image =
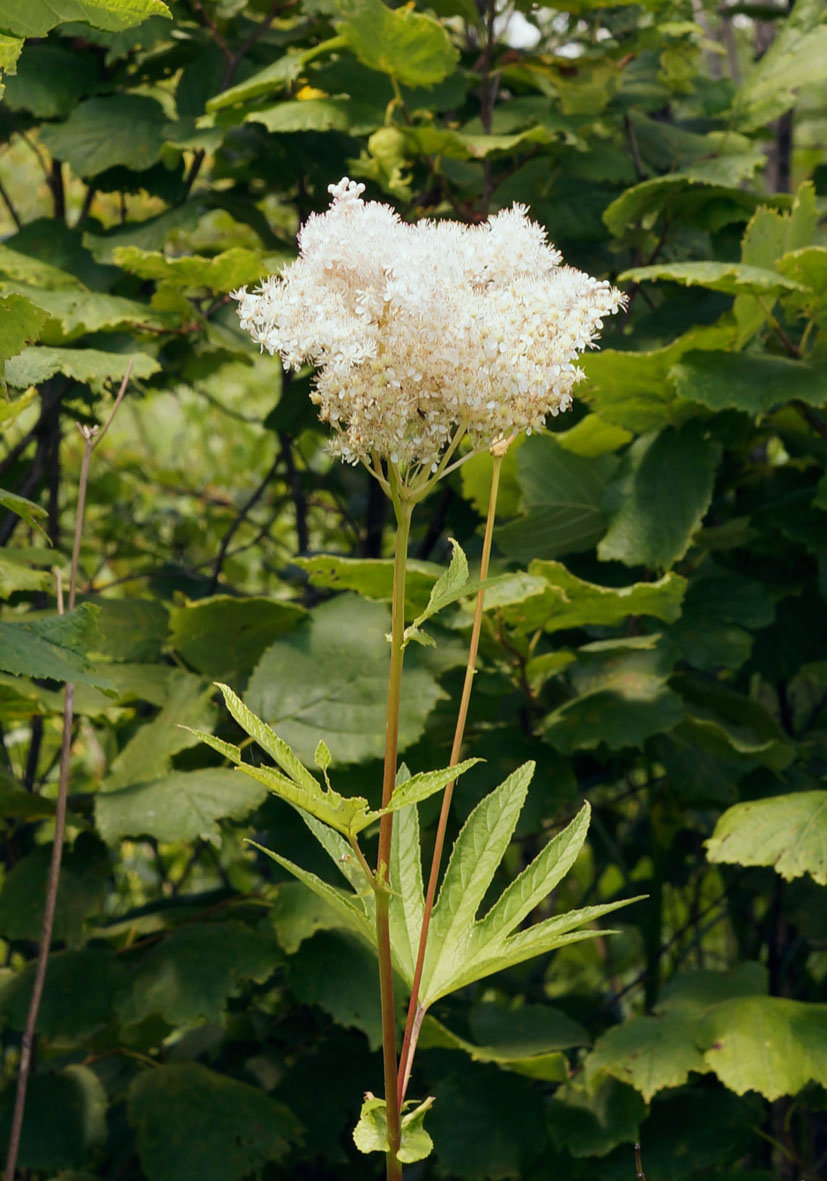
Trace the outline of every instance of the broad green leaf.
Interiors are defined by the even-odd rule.
[[[117,31],[139,24],[149,16],[158,15],[170,17],[170,10],[162,0],[28,0],[22,7],[18,0],[0,0],[0,30],[18,37],[43,37],[50,29],[63,22],[84,21],[96,28]]]
[[[364,135],[382,126],[384,112],[358,100],[346,97],[333,97],[283,101],[275,106],[251,111],[245,115],[245,122],[261,123],[272,133],[317,132],[339,131],[354,135]]]
[[[297,1002],[304,1005],[316,1005],[330,1015],[338,1025],[358,1029],[364,1033],[373,1051],[380,1050],[382,1043],[381,1005],[377,983],[376,957],[372,949],[365,946],[364,941],[343,930],[322,931],[305,943],[287,965],[287,982],[291,993]]]
[[[549,1119],[550,1129],[556,1143],[563,1144],[574,1158],[602,1157],[618,1144],[630,1145],[638,1136],[638,1128],[646,1114],[646,1106],[641,1096],[632,1088],[606,1075],[590,1087],[581,1076],[555,1092],[549,1107]]]
[[[206,105],[206,110],[212,112],[244,102],[250,101],[272,93],[283,90],[301,74],[306,63],[318,54],[323,49],[334,48],[343,44],[339,38],[332,38],[308,51],[285,53],[276,60],[244,80],[210,98]]]
[[[0,488],[0,507],[7,509],[26,521],[28,525],[39,530],[46,535],[41,522],[48,516],[47,511],[40,505],[6,490]],[[46,575],[46,587],[52,582],[51,575]]]
[[[174,608],[170,614],[170,645],[195,670],[208,676],[237,683],[251,672],[263,651],[279,636],[291,630],[306,614],[300,606],[264,598],[237,599],[225,594],[197,600]]]
[[[45,819],[54,816],[55,806],[53,801],[27,791],[11,776],[7,776],[0,772],[0,817],[27,820]]]
[[[642,437],[632,447],[618,481],[610,489],[607,498],[611,518],[609,528],[598,546],[598,556],[603,560],[619,560],[630,566],[638,565],[664,570],[685,555],[711,501],[715,472],[720,456],[720,446],[705,430],[703,424],[692,422],[681,428],[668,427],[653,437]]]
[[[330,885],[315,874],[305,870],[287,859],[254,842],[249,840],[249,844],[274,861],[290,873],[342,916],[348,927],[371,945],[375,946],[376,936],[375,925],[369,917],[359,898],[351,892]]]
[[[617,462],[612,456],[603,455],[587,459],[563,449],[550,435],[529,438],[517,454],[517,473],[523,496],[525,515],[494,530],[497,543],[509,556],[519,561],[528,561],[533,558],[553,558],[591,548],[603,533],[605,526],[602,503],[606,482]]]
[[[256,282],[267,275],[268,267],[261,254],[248,248],[234,247],[210,257],[196,255],[175,257],[170,257],[159,251],[148,251],[136,246],[121,246],[113,249],[113,261],[123,269],[142,278],[169,282],[181,287],[205,287],[214,292],[224,293],[233,288]]]
[[[140,329],[159,329],[171,326],[169,318],[149,305],[119,296],[76,289],[47,290],[19,282],[4,284],[7,291],[27,297],[49,314],[39,333],[44,346],[58,346],[91,332],[112,331],[125,328]],[[24,359],[42,353],[40,348],[27,348],[7,365],[7,379],[13,384],[20,384],[11,374],[24,364]],[[51,348],[45,357],[57,352],[61,362],[64,358],[62,351]],[[44,377],[38,377],[28,383],[43,381]]]
[[[590,413],[572,428],[554,434],[555,441],[566,450],[585,458],[593,458],[608,452],[614,452],[632,440],[633,436],[631,432],[610,422],[603,420],[598,414]]]
[[[827,1005],[775,997],[741,997],[722,1002],[711,1009],[704,1027],[704,1035],[709,1047],[704,1056],[707,1065],[729,1089],[739,1095],[753,1089],[771,1101],[783,1095],[794,1095],[811,1081],[819,1081],[827,1077]]]
[[[5,430],[16,422],[23,412],[37,396],[37,392],[33,389],[28,389],[22,394],[17,395],[12,400],[6,401],[0,400],[0,426]],[[6,390],[7,397],[11,397],[10,391]]]
[[[123,838],[148,836],[160,841],[176,841],[215,837],[220,833],[219,820],[244,818],[267,796],[265,787],[237,775],[234,771],[218,768],[203,768],[190,771],[172,771],[113,790],[100,791],[95,798],[95,814],[98,831],[107,842],[113,844]]]
[[[423,1127],[424,1118],[434,1101],[432,1096],[419,1103],[410,1100],[404,1101],[401,1122],[402,1139],[397,1159],[404,1164],[412,1163],[426,1158],[433,1150],[433,1141]],[[361,1108],[360,1117],[353,1133],[353,1139],[358,1151],[367,1154],[373,1152],[387,1153],[388,1147],[386,1105],[385,1100],[376,1098],[371,1092],[367,1092]]]
[[[798,0],[792,11],[781,24],[777,34],[767,50],[738,83],[732,109],[732,118],[743,130],[754,130],[776,119],[793,105],[799,88],[822,80],[824,59],[827,52],[827,27],[824,23],[821,0]]]
[[[406,982],[412,983],[422,927],[424,911],[424,894],[418,810],[416,805],[401,809],[394,815],[389,872],[390,890],[389,920],[392,945]]]
[[[30,285],[33,289],[58,290],[64,289],[88,292],[85,283],[74,274],[37,256],[16,249],[4,243],[0,247],[0,275],[4,279]],[[17,241],[16,234],[10,241]],[[34,295],[35,304],[38,298]]]
[[[737,186],[741,176],[732,176],[725,160],[715,159],[649,179],[628,188],[603,211],[603,221],[613,235],[622,238],[639,225],[649,229],[661,218],[679,213],[682,221],[691,220],[715,228],[739,220],[746,221],[759,204],[783,204],[784,197],[769,197]]]
[[[90,917],[99,915],[103,907],[112,870],[105,846],[95,837],[82,833],[75,841],[74,846],[64,852],[55,914],[54,939],[75,948],[83,942],[84,929]],[[0,935],[9,940],[27,940],[36,942],[40,937],[51,853],[49,845],[37,847],[21,859],[6,875],[0,888]]]
[[[129,1121],[135,1129],[137,1149],[144,1174],[154,1181],[179,1181],[186,1172],[202,1181],[236,1181],[285,1156],[291,1144],[302,1139],[302,1129],[288,1108],[256,1088],[194,1062],[171,1062],[136,1074],[128,1091]]]
[[[795,755],[794,747],[771,713],[761,702],[709,679],[684,674],[672,678],[672,687],[681,694],[687,719],[680,728],[691,742],[723,761],[738,761],[744,766],[766,766],[780,771],[790,764]]]
[[[484,1002],[473,1006],[469,1015],[469,1022],[472,1033],[478,1041],[520,1058],[553,1050],[588,1045],[591,1038],[583,1027],[560,1010],[547,1004],[521,1004],[506,1008],[496,1003]]]
[[[18,1160],[19,1169],[46,1171],[51,1175],[57,1170],[81,1169],[102,1147],[106,1139],[107,1095],[104,1085],[91,1067],[75,1064],[51,1072],[35,1073],[29,1081],[26,1099],[26,1118],[23,1123]],[[0,1143],[9,1144],[15,1088],[7,1085],[0,1093]]]
[[[275,929],[280,945],[287,954],[292,955],[297,951],[304,941],[312,937],[317,931],[341,927],[347,925],[340,914],[318,896],[314,894],[299,881],[289,881],[280,884],[270,914],[270,919]]]
[[[406,8],[392,10],[379,0],[338,0],[337,7],[341,17],[336,27],[347,45],[362,63],[373,69],[389,74],[402,84],[417,87],[435,85],[453,71],[459,57],[444,27],[432,17]]]
[[[102,794],[131,785],[147,783],[166,770],[173,755],[197,744],[198,739],[184,728],[189,726],[200,729],[211,725],[216,712],[211,703],[212,689],[202,679],[182,670],[177,670],[167,682],[167,696],[161,711],[137,730],[111,763]]]
[[[706,842],[708,859],[713,862],[757,866],[770,866],[788,881],[808,873],[820,885],[827,885],[827,790],[814,790],[735,804],[720,817],[711,838]]]
[[[809,290],[805,293],[795,297],[795,303],[800,305],[807,317],[822,320],[827,310],[827,246],[812,245],[797,249],[792,249],[777,259],[777,269],[783,274],[797,281]]]
[[[22,351],[24,347],[37,339],[41,329],[48,318],[47,312],[25,297],[18,295],[0,296],[0,360],[10,357]]]
[[[159,599],[139,597],[117,599],[96,597],[95,603],[98,613],[99,642],[96,650],[109,660],[120,662],[150,662],[160,657],[169,629],[169,611]],[[160,673],[165,671],[174,675],[173,669],[156,664],[156,670]],[[123,675],[128,681],[129,673],[123,669]],[[121,670],[113,670],[113,676],[117,677]]]
[[[690,1070],[705,1074],[709,1069],[698,1046],[698,1033],[696,1024],[684,1016],[674,1015],[632,1017],[611,1028],[598,1039],[585,1064],[587,1076],[596,1076],[603,1070],[620,1081],[630,1084],[649,1102],[656,1093],[666,1088],[679,1086],[687,1081]]]
[[[244,698],[251,710],[279,732],[305,762],[311,763],[318,739],[323,735],[336,765],[382,757],[384,750],[388,664],[388,646],[384,636],[389,630],[389,614],[384,607],[344,594],[314,609],[309,619],[295,628],[289,636],[279,639],[266,651],[251,678]],[[432,676],[423,669],[409,664],[405,673],[405,685],[400,716],[399,747],[401,751],[419,738],[427,716],[444,694]],[[319,680],[319,669],[324,669],[323,681]]]
[[[91,666],[88,655],[94,649],[96,641],[96,610],[89,605],[85,604],[63,615],[46,616],[31,620],[0,622],[0,669],[19,675],[47,678],[52,680],[78,682],[109,689],[111,684],[106,677]]]
[[[717,410],[736,409],[754,415],[765,414],[775,407],[795,399],[817,407],[827,404],[827,376],[823,367],[788,358],[764,354],[741,354],[717,352],[689,352],[672,368],[670,375],[680,396]]]
[[[698,969],[682,972],[673,977],[665,986],[658,1002],[658,1010],[665,1013],[688,1014],[695,1023],[713,1006],[727,999],[748,996],[767,996],[769,985],[768,972],[765,966],[754,961],[747,960],[738,963],[728,970]]]
[[[393,594],[393,561],[389,559],[370,559],[350,558],[337,555],[314,555],[310,557],[299,556],[294,560],[296,565],[307,573],[311,585],[339,590],[354,590],[367,599],[391,602]],[[412,612],[423,608],[442,570],[438,564],[409,558],[406,567],[406,591],[407,609]]]
[[[91,98],[79,103],[64,122],[46,126],[41,132],[41,140],[53,155],[67,162],[79,177],[88,178],[119,164],[135,170],[146,170],[159,159],[163,145],[166,120],[163,109],[156,100],[143,95],[117,94],[112,96]]]
[[[630,269],[618,276],[618,281],[642,283],[664,279],[690,287],[699,286],[733,295],[756,294],[774,298],[784,291],[800,290],[801,286],[797,281],[786,277],[773,270],[765,269],[742,263],[726,263],[711,261],[702,262],[666,263]]]
[[[526,1040],[526,1044],[488,1044],[486,1037],[474,1032],[481,1044],[472,1043],[454,1033],[432,1017],[427,1017],[423,1023],[419,1044],[419,1048],[440,1048],[460,1050],[476,1062],[491,1063],[518,1074],[548,1082],[564,1082],[568,1075],[567,1064],[564,1055],[557,1050],[544,1047],[542,1036]],[[538,1015],[544,1011],[538,1006],[533,1006]]]
[[[19,57],[24,45],[24,38],[9,36],[4,33],[0,33],[0,97],[8,103],[7,92],[9,79],[14,77]]]
[[[483,799],[469,816],[454,845],[432,916],[421,991],[423,999],[446,990],[442,987],[468,959],[467,952],[472,943],[472,928],[480,905],[512,837],[535,767],[534,763],[527,763],[507,778],[498,788]]]
[[[27,348],[6,362],[5,378],[10,385],[20,388],[40,385],[59,372],[90,387],[97,393],[103,392],[122,380],[130,360],[133,361],[132,378],[141,380],[151,377],[160,370],[160,364],[146,353],[109,353],[95,349],[36,346]]]
[[[96,81],[95,71],[87,72],[89,61],[76,53],[57,45],[30,43],[26,48],[15,75],[6,79],[6,92],[3,100],[11,110],[24,110],[44,119],[66,117],[77,102],[87,94]]]
[[[112,1014],[116,991],[122,987],[126,974],[122,961],[111,949],[103,947],[90,947],[77,951],[54,952],[50,955],[42,1000],[38,1011],[36,1031],[50,1041],[82,1037],[107,1024]],[[6,1022],[14,1029],[24,1030],[36,967],[35,961],[30,961],[22,970],[4,983],[0,989],[0,1009]]]
[[[235,920],[185,923],[146,950],[130,968],[128,987],[117,1002],[118,1017],[123,1024],[134,1025],[155,1014],[159,1015],[172,1027],[207,1021],[220,1022],[227,1006],[227,1000],[238,993],[245,981],[263,982],[270,976],[280,957],[274,938]]]
[[[683,578],[671,572],[652,582],[642,582],[623,587],[606,587],[580,579],[559,562],[534,560],[529,564],[529,572],[538,581],[538,591],[525,597],[522,601],[499,603],[507,594],[508,584],[494,588],[485,596],[490,610],[498,609],[504,622],[522,633],[540,628],[548,632],[596,625],[615,626],[634,616],[649,616],[673,623],[678,619],[687,584]]]

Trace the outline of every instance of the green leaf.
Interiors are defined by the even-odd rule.
[[[137,730],[112,762],[103,787],[103,795],[133,784],[144,784],[167,769],[172,756],[182,750],[197,744],[198,739],[185,730],[186,725],[199,728],[211,725],[216,712],[211,703],[212,689],[199,678],[180,669],[168,678],[166,699],[161,712]]]
[[[97,393],[101,393],[122,380],[129,362],[133,361],[132,378],[140,380],[148,378],[160,371],[160,365],[155,359],[144,353],[125,354],[104,352],[96,349],[36,346],[27,348],[6,362],[5,379],[10,385],[20,388],[40,385],[58,373],[90,386]]]
[[[827,310],[827,247],[814,245],[788,251],[777,260],[777,269],[783,274],[795,280],[809,290],[805,293],[795,298],[795,303],[800,305],[807,317],[822,320]]]
[[[169,317],[147,304],[106,293],[91,292],[76,288],[65,288],[50,290],[31,286],[22,282],[4,284],[7,290],[28,297],[49,314],[48,319],[40,332],[40,340],[47,346],[62,345],[91,332],[112,331],[129,327],[137,330],[160,329],[171,326]],[[28,365],[42,350],[37,348],[27,348],[7,365],[7,379],[13,384],[21,384],[10,375],[27,363],[24,358],[29,358]],[[29,378],[29,383],[43,381],[43,377]],[[41,364],[49,363],[42,357]],[[44,356],[50,358],[52,350]],[[59,357],[63,361],[64,355],[60,352]]]
[[[62,615],[46,616],[27,621],[0,622],[0,668],[15,674],[88,684],[106,689],[111,688],[111,682],[92,668],[87,654],[95,648],[97,632],[95,607],[85,604]]]
[[[732,295],[757,294],[773,298],[786,291],[800,290],[801,286],[797,281],[786,277],[773,270],[732,262],[701,261],[703,262],[666,263],[630,269],[618,276],[618,281],[641,283],[665,279],[689,287],[698,286]]]
[[[309,620],[297,626],[289,636],[277,640],[263,656],[251,678],[245,697],[248,707],[279,732],[305,762],[311,763],[318,738],[324,736],[336,765],[383,757],[389,649],[384,638],[389,629],[389,613],[378,605],[344,594],[314,609]],[[400,719],[399,750],[404,750],[421,735],[427,715],[444,695],[432,676],[421,668],[407,667]],[[282,676],[283,668],[290,668],[290,677]],[[326,671],[320,684],[319,669]]]
[[[243,819],[266,798],[266,787],[226,769],[204,768],[191,771],[173,771],[115,790],[100,791],[95,798],[96,827],[105,841],[114,844],[122,838],[148,836],[160,841],[196,840],[220,834],[220,819]]]
[[[412,1163],[426,1158],[433,1150],[433,1142],[423,1125],[425,1116],[434,1102],[433,1096],[419,1103],[410,1100],[404,1101],[401,1122],[402,1139],[398,1155],[399,1161],[404,1164]],[[359,1120],[353,1132],[353,1139],[358,1151],[367,1154],[373,1152],[387,1153],[389,1149],[385,1100],[376,1098],[371,1092],[367,1092],[362,1105]]]
[[[271,921],[276,931],[280,946],[290,955],[294,955],[304,941],[310,938],[318,931],[338,928],[346,925],[341,915],[326,902],[309,890],[300,881],[289,881],[280,884],[270,914]]]
[[[453,1181],[485,1181],[529,1176],[533,1164],[548,1171],[545,1151],[548,1147],[542,1089],[535,1082],[487,1065],[476,1065],[450,1074],[440,1080],[435,1088],[436,1100],[429,1123],[441,1169]]]
[[[149,168],[159,159],[164,141],[164,129],[167,121],[162,106],[155,100],[144,95],[122,94],[91,98],[78,104],[64,122],[45,126],[40,133],[41,140],[54,156],[66,162],[80,178],[89,178],[117,165],[140,171]]]
[[[111,872],[108,856],[100,841],[88,834],[80,834],[72,849],[64,853],[55,916],[54,939],[75,946],[81,943],[86,920],[101,909]],[[9,940],[38,940],[40,936],[51,852],[50,847],[41,846],[24,856],[6,875],[0,888],[0,935]]]
[[[38,338],[41,329],[48,318],[48,314],[30,300],[20,295],[0,296],[0,360],[10,357],[22,351],[25,346]]]
[[[668,427],[655,436],[641,438],[632,447],[620,476],[607,495],[611,519],[609,527],[598,547],[598,556],[603,560],[619,560],[630,566],[639,565],[664,570],[684,556],[710,504],[720,447],[706,432],[703,424],[691,422],[682,428]]]
[[[617,462],[612,456],[604,455],[587,459],[564,449],[550,435],[529,438],[517,454],[517,469],[526,515],[495,530],[496,543],[510,556],[518,561],[528,561],[533,558],[551,558],[591,548],[602,535],[605,525],[602,503],[606,482]]]
[[[781,24],[777,34],[767,50],[739,82],[732,109],[732,118],[743,130],[754,130],[776,119],[793,105],[799,88],[823,79],[823,65],[827,48],[827,26],[823,22],[823,7],[819,0],[798,0],[792,11]]]
[[[787,881],[808,874],[821,885],[827,885],[827,790],[814,790],[736,804],[720,817],[711,838],[706,842],[708,859],[712,862],[757,866],[771,866]]]
[[[588,626],[616,626],[635,616],[649,616],[673,623],[679,618],[687,583],[684,579],[671,572],[654,581],[636,583],[625,587],[606,587],[580,579],[559,562],[534,560],[529,564],[529,573],[539,581],[539,592],[526,596],[522,601],[500,603],[500,599],[507,597],[508,585],[493,588],[485,597],[489,609],[497,609],[505,623],[521,632],[533,632],[540,628],[549,633]]]
[[[286,1155],[291,1144],[302,1138],[300,1126],[288,1108],[256,1088],[191,1062],[164,1064],[137,1074],[130,1086],[128,1100],[129,1120],[135,1128],[138,1153],[143,1171],[150,1181],[179,1181],[185,1175],[198,1176],[201,1181],[235,1181]]]
[[[42,37],[52,28],[61,23],[71,21],[84,21],[96,28],[117,31],[139,24],[148,17],[153,15],[170,16],[170,10],[162,0],[29,0],[22,8],[18,0],[0,0],[0,30],[21,37]]]
[[[389,919],[391,942],[404,979],[410,984],[413,980],[424,914],[424,894],[418,809],[414,805],[397,811],[393,823],[389,872],[390,889]]]
[[[739,763],[741,767],[766,766],[781,771],[794,759],[795,751],[787,736],[765,706],[758,701],[707,678],[692,677],[685,674],[672,678],[672,685],[682,696],[687,719],[678,730],[683,737],[721,761]]]
[[[420,627],[425,621],[462,596],[469,581],[469,571],[466,556],[458,542],[451,538],[449,540],[452,547],[452,555],[448,568],[440,576],[432,588],[426,607],[416,618],[408,631]]]
[[[245,116],[245,122],[261,123],[272,133],[319,132],[338,131],[355,135],[366,135],[382,125],[384,115],[383,111],[358,100],[345,97],[334,97],[282,101],[276,106],[250,111]]]
[[[142,278],[168,282],[180,287],[205,287],[214,292],[225,293],[231,289],[256,282],[267,275],[269,267],[259,252],[243,247],[233,247],[210,257],[196,255],[170,257],[159,251],[149,251],[133,245],[116,247],[113,251],[113,260],[119,267]]]
[[[269,941],[261,930],[254,930],[235,919],[213,922],[187,923],[153,945],[131,966],[127,989],[117,1002],[118,1017],[123,1024],[134,1025],[157,1013],[172,1027],[201,1022],[220,1022],[229,998],[237,994],[245,981],[263,982],[270,976],[279,959],[279,953],[271,933]]]
[[[48,516],[48,512],[41,506],[25,498],[0,488],[0,505],[14,513],[32,527],[40,530],[44,535],[48,537],[41,523]],[[45,575],[45,587],[49,586],[52,581],[51,575]]]
[[[367,1038],[372,1050],[377,1051],[382,1045],[381,1007],[376,981],[377,974],[376,957],[371,949],[348,933],[341,931],[325,931],[316,935],[304,944],[288,965],[288,983],[292,994],[299,1003],[316,1005],[325,1011],[340,1025],[361,1030]]]
[[[656,1093],[666,1088],[679,1086],[687,1081],[690,1070],[704,1074],[709,1069],[697,1044],[697,1026],[683,1015],[633,1017],[610,1029],[598,1039],[585,1064],[587,1076],[594,1076],[603,1071],[632,1086],[649,1102]]]
[[[90,947],[82,950],[52,953],[49,958],[44,990],[37,1016],[36,1031],[50,1041],[82,1037],[107,1024],[111,1017],[116,991],[122,987],[126,974],[120,958],[110,948]],[[35,961],[30,961],[23,970],[4,983],[0,992],[0,1009],[6,1021],[13,1029],[22,1030],[25,1026],[36,968]]]
[[[371,68],[393,76],[402,84],[415,87],[427,87],[439,82],[453,71],[459,57],[444,27],[434,18],[407,8],[391,10],[379,0],[338,0],[337,7],[342,18],[337,24],[337,30],[344,38],[347,45],[361,62]]]
[[[306,614],[300,606],[264,598],[237,599],[227,595],[217,595],[173,608],[170,614],[170,645],[191,667],[209,677],[238,682],[251,672],[264,650],[278,637],[291,630]]]
[[[585,458],[591,458],[610,452],[614,452],[632,440],[631,432],[608,421],[604,421],[599,415],[590,412],[573,427],[563,432],[555,432],[555,441],[566,450]]]
[[[707,1065],[729,1089],[740,1095],[749,1090],[757,1091],[771,1101],[783,1095],[794,1095],[812,1080],[819,1081],[827,1076],[827,1005],[803,1002],[776,997],[741,997],[721,1002],[711,1010],[704,1027],[704,1034],[709,1048],[704,1055]]]
[[[426,799],[454,781],[473,766],[483,761],[478,758],[471,758],[453,766],[436,771],[418,773],[396,785],[386,808],[379,811],[395,812]]]
[[[775,407],[795,399],[817,407],[827,404],[827,378],[823,366],[811,365],[799,360],[765,354],[741,354],[716,351],[712,352],[689,352],[669,371],[677,392],[681,397],[703,404],[714,410],[735,409],[754,415],[766,414]]]
[[[66,117],[77,102],[87,94],[96,81],[96,71],[86,72],[88,61],[76,53],[57,45],[30,43],[26,48],[15,75],[6,79],[5,101],[10,110],[24,110],[44,119]]]
[[[310,557],[297,556],[293,563],[307,573],[311,586],[342,590],[354,590],[367,599],[391,603],[393,595],[393,561],[389,559],[372,559],[350,558],[337,555],[314,555]],[[409,558],[406,567],[406,591],[407,609],[412,612],[422,609],[442,572],[438,564]]]
[[[96,597],[95,603],[98,613],[97,617],[99,636],[96,652],[103,654],[108,660],[122,662],[134,662],[149,661],[159,658],[169,629],[169,612],[161,600],[135,597],[121,599]],[[107,671],[116,678],[120,675],[129,678],[128,669]],[[173,681],[176,675],[172,669],[157,665],[158,673],[169,672]]]
[[[506,891],[482,920],[475,917],[513,834],[535,765],[528,762],[479,803],[468,819],[456,840],[433,913],[420,993],[420,1003],[426,1008],[440,997],[478,979],[568,943],[597,935],[597,930],[572,933],[576,928],[626,904],[625,900],[574,911],[543,921],[522,931],[511,933],[566,872],[585,838],[586,810],[550,844]]]
[[[517,1074],[548,1082],[564,1082],[568,1076],[566,1057],[558,1051],[562,1047],[588,1043],[588,1037],[584,1030],[561,1013],[547,1006],[530,1005],[508,1011],[495,1004],[489,1003],[474,1007],[470,1016],[475,1043],[458,1036],[432,1017],[427,1017],[423,1023],[419,1048],[442,1048],[459,1050],[468,1055],[472,1061],[490,1063]]]
[[[81,1065],[70,1065],[62,1070],[34,1075],[29,1081],[26,1099],[26,1117],[23,1123],[18,1160],[19,1168],[49,1171],[82,1168],[105,1141],[107,1097],[103,1084],[91,1068]],[[9,1144],[15,1087],[7,1085],[0,1094],[0,1143]]]
[[[557,1090],[550,1103],[549,1114],[550,1129],[555,1142],[564,1145],[574,1158],[605,1155],[618,1144],[630,1143],[638,1139],[638,1128],[646,1113],[644,1101],[636,1091],[610,1077],[604,1077],[591,1087],[573,1082]]]
[[[330,885],[315,874],[305,870],[291,861],[252,841],[248,843],[292,874],[299,881],[342,916],[348,927],[369,944],[374,946],[376,938],[375,924],[367,912],[362,898],[348,891]],[[342,856],[348,856],[349,852],[343,851]]]

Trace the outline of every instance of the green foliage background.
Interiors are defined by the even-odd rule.
[[[827,1156],[826,856],[827,592],[827,288],[824,7],[816,0],[785,7],[661,0],[603,7],[586,0],[479,10],[470,0],[387,8],[377,0],[181,0],[0,0],[0,203],[0,354],[5,366],[0,467],[0,829],[4,862],[0,900],[1,1142],[5,1142],[43,904],[66,678],[77,684],[68,841],[20,1161],[28,1176],[192,1181],[379,1176],[379,1158],[359,1157],[350,1138],[364,1089],[380,1089],[378,1006],[371,955],[305,887],[242,843],[248,835],[324,876],[322,858],[297,816],[256,781],[234,773],[178,723],[240,739],[210,682],[225,681],[308,759],[324,734],[338,790],[378,799],[390,580],[387,506],[363,473],[330,461],[301,376],[289,380],[240,333],[227,290],[265,275],[294,253],[297,225],[327,203],[326,185],[348,173],[409,216],[481,217],[516,200],[528,203],[570,263],[622,283],[631,305],[588,359],[576,411],[508,453],[495,566],[513,577],[490,593],[467,750],[486,759],[457,784],[454,829],[487,790],[529,757],[539,768],[498,888],[589,799],[594,815],[588,847],[541,913],[648,894],[611,922],[620,934],[576,945],[467,988],[427,1019],[411,1093],[437,1097],[427,1120],[436,1155],[406,1171],[414,1179],[631,1178],[637,1137],[650,1181],[817,1179]],[[461,604],[432,623],[437,648],[409,650],[401,745],[412,772],[445,765],[471,612]],[[421,610],[454,536],[474,558],[487,491],[487,461],[475,459],[451,479],[415,517],[409,611]],[[81,443],[74,425],[102,421],[131,356],[134,385],[94,463],[82,552],[82,605],[58,620],[51,569],[71,547]],[[427,833],[438,803],[420,807]]]

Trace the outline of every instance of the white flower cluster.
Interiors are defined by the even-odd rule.
[[[403,222],[389,206],[360,199],[365,186],[344,179],[329,189],[333,198],[329,211],[310,217],[299,235],[299,259],[252,291],[235,291],[242,326],[271,354],[279,352],[287,368],[309,362],[318,367],[313,396],[321,417],[336,430],[334,449],[350,463],[376,456],[433,470],[458,430],[466,430],[475,446],[485,446],[518,432],[541,428],[547,417],[571,406],[571,389],[582,374],[573,363],[602,328],[602,318],[623,305],[624,296],[608,284],[560,264],[560,254],[547,243],[544,229],[529,219],[525,207],[517,205],[474,227],[451,221]]]

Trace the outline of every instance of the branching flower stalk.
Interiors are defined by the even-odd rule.
[[[445,788],[427,893],[401,1058],[397,1065],[390,916],[393,813],[389,808],[397,778],[399,719],[406,634],[404,614],[407,552],[413,509],[442,479],[474,455],[489,449],[495,457],[480,576],[487,579],[500,472],[504,454],[515,435],[542,429],[547,419],[570,407],[573,388],[582,375],[574,363],[601,331],[603,317],[621,308],[625,298],[608,284],[567,266],[519,204],[474,227],[450,221],[403,222],[390,206],[361,200],[364,186],[345,179],[329,188],[333,200],[327,213],[311,216],[300,231],[298,259],[253,291],[236,291],[241,324],[262,347],[296,370],[309,362],[317,367],[312,399],[333,431],[331,449],[346,462],[363,465],[393,503],[396,528],[382,804],[376,872],[371,871],[355,838],[350,843],[374,895],[383,1030],[385,1150],[388,1181],[401,1181],[402,1107],[424,1009],[419,994],[454,782]],[[478,592],[467,666],[449,768],[458,766],[477,658],[485,586]]]

